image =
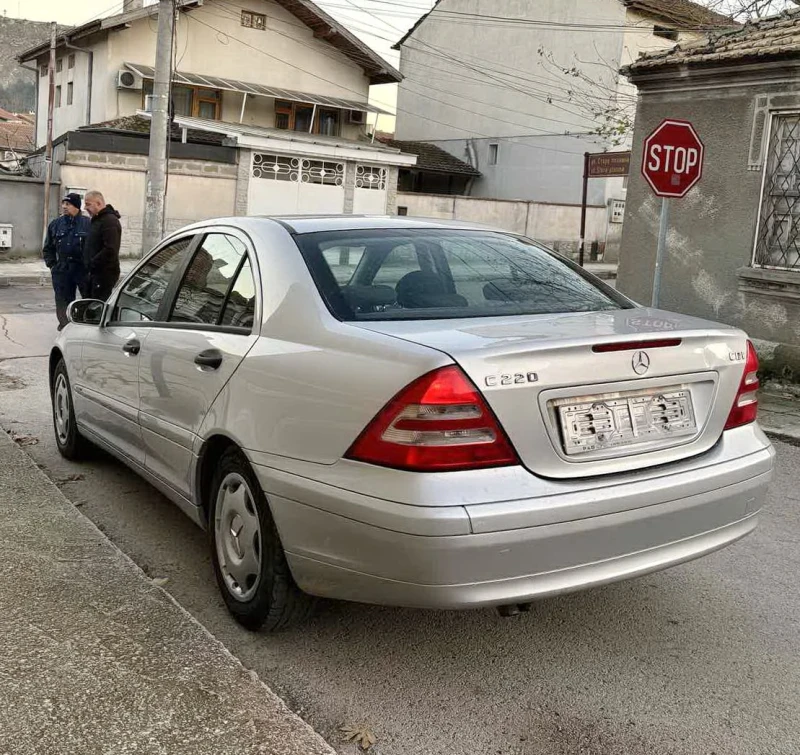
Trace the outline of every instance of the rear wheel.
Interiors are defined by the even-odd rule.
[[[217,581],[228,609],[239,623],[251,630],[277,631],[307,619],[313,610],[314,599],[301,591],[294,582],[265,496],[248,461],[238,449],[231,448],[224,453],[217,464],[211,488],[209,530],[212,558]]]
[[[65,364],[62,358],[58,363],[54,372],[53,382],[52,403],[55,437],[58,449],[61,455],[70,460],[79,460],[86,455],[88,442],[80,433],[76,425],[71,387]]]

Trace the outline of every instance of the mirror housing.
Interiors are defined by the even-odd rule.
[[[67,306],[66,314],[69,322],[77,324],[98,326],[102,323],[104,311],[107,304],[104,301],[91,299],[80,299],[74,301]]]

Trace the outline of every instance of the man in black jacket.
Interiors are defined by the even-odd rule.
[[[84,259],[88,277],[86,289],[87,298],[107,300],[120,276],[119,254],[121,241],[121,232],[120,215],[111,205],[107,205],[102,194],[97,191],[90,191],[85,195],[84,202],[85,207],[92,219],[89,234],[84,249]]]

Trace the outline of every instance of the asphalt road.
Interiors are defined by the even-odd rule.
[[[153,577],[167,578],[167,590],[344,754],[357,751],[337,731],[342,724],[365,725],[377,735],[374,755],[579,755],[796,755],[800,750],[800,548],[800,448],[778,444],[778,473],[758,531],[737,545],[696,562],[630,582],[537,603],[529,614],[503,620],[490,611],[447,613],[389,609],[341,603],[327,605],[310,624],[277,636],[250,634],[237,627],[225,611],[214,584],[205,536],[168,502],[120,464],[99,454],[93,462],[76,465],[61,460],[53,443],[44,358],[56,329],[47,288],[0,288],[0,425],[18,435],[32,457],[91,520]]]

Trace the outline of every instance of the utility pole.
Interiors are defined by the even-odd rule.
[[[56,51],[57,23],[51,22],[50,48],[48,70],[49,87],[48,98],[48,108],[47,131],[45,155],[45,174],[43,220],[43,243],[46,238],[47,230],[50,218],[49,214],[50,206],[50,195],[52,175],[53,149],[53,127],[55,96],[55,71]]]
[[[159,10],[153,95],[152,106],[148,163],[146,178],[146,198],[143,230],[142,251],[143,255],[155,246],[163,236],[166,187],[166,167],[170,112],[169,93],[172,74],[172,46],[175,16],[174,0],[159,0]]]

